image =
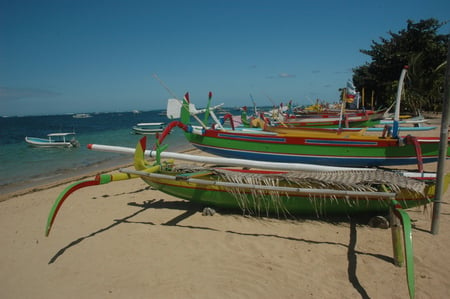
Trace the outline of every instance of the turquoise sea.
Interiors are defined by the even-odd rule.
[[[87,145],[93,143],[98,144],[134,147],[142,135],[132,134],[132,126],[140,122],[170,122],[162,110],[156,110],[137,113],[129,112],[99,113],[92,113],[90,118],[75,118],[71,115],[26,116],[22,117],[0,117],[0,193],[4,194],[59,181],[71,177],[76,177],[118,166],[132,163],[133,157],[128,155],[93,151],[87,149]],[[79,148],[39,148],[30,146],[24,141],[25,136],[46,138],[47,134],[58,132],[72,132],[76,132],[76,139],[81,143]],[[169,145],[167,151],[181,152],[192,148],[183,135],[181,129],[175,128],[171,134],[166,138],[165,144]],[[155,135],[148,135],[147,145],[149,149],[154,143]]]

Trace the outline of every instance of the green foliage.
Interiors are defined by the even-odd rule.
[[[358,90],[364,88],[366,95],[374,91],[376,99],[376,107],[383,106],[388,106],[395,100],[398,81],[401,71],[406,64],[409,68],[405,82],[405,92],[402,101],[402,109],[414,112],[423,110],[430,111],[438,111],[442,110],[443,89],[445,78],[445,70],[449,35],[439,35],[438,30],[447,23],[442,23],[432,18],[415,23],[411,20],[407,20],[407,28],[395,33],[388,31],[390,38],[380,38],[380,42],[373,41],[370,50],[360,50],[361,53],[371,56],[371,62],[354,69],[353,81]]]

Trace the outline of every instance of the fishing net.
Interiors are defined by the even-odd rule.
[[[256,186],[264,186],[264,188],[257,188],[227,187],[227,191],[235,197],[244,214],[258,215],[269,214],[269,210],[276,210],[276,214],[287,216],[289,212],[283,204],[281,197],[290,197],[288,192],[267,188],[267,186],[280,187],[278,186],[308,189],[323,189],[368,192],[387,192],[408,194],[416,198],[426,197],[425,193],[426,183],[400,175],[394,172],[380,170],[362,171],[331,171],[327,172],[309,171],[298,171],[275,173],[242,172],[219,168],[212,168],[179,166],[173,169],[177,172],[192,172],[207,171],[214,174],[219,181]],[[332,194],[308,194],[309,198],[318,216],[323,213],[323,206],[331,201],[345,201],[349,208],[357,203],[361,204],[361,200],[357,201],[340,196],[339,198]]]

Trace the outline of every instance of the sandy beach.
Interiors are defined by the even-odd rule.
[[[202,207],[150,189],[142,180],[136,179],[82,189],[72,194],[62,207],[49,237],[45,237],[44,231],[49,211],[58,195],[70,182],[64,182],[21,193],[0,202],[0,233],[2,240],[0,260],[0,298],[243,298],[409,298],[405,267],[394,266],[391,230],[369,227],[364,220],[349,218],[337,220],[305,218],[294,220],[249,217],[217,211],[214,216],[202,216]],[[438,235],[431,234],[432,206],[408,210],[413,222],[416,298],[450,298],[450,211],[449,200],[450,192],[446,192],[442,203]],[[439,136],[439,129],[421,134]],[[437,165],[429,164],[425,170],[434,171]],[[446,162],[446,172],[450,171],[450,162]]]

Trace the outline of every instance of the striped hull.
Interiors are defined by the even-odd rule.
[[[366,136],[346,138],[332,138],[287,136],[237,133],[233,132],[222,132],[214,130],[207,130],[203,135],[199,135],[185,132],[187,139],[196,147],[206,152],[225,157],[248,159],[266,161],[292,163],[305,163],[322,165],[356,167],[365,167],[399,165],[413,165],[418,163],[416,148],[413,144],[398,146],[398,139],[388,138],[381,138]],[[439,153],[439,138],[419,138],[422,162],[427,163],[437,161]]]

